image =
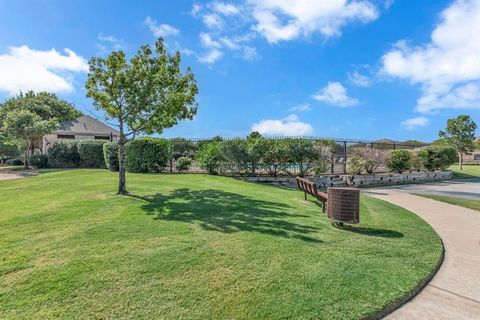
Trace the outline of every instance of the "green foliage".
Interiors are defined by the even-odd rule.
[[[424,168],[430,171],[440,170],[444,170],[453,164],[458,160],[456,150],[450,147],[434,146],[428,146],[423,148],[418,152],[418,156],[421,160],[422,164]]]
[[[439,134],[440,138],[444,139],[447,145],[455,149],[459,156],[459,161],[460,169],[462,169],[463,161],[463,154],[473,151],[475,148],[475,134],[477,126],[475,122],[467,115],[459,115],[458,117],[449,119],[447,121],[447,126],[445,131],[440,131]]]
[[[157,172],[162,172],[172,158],[171,151],[171,143],[169,140],[156,138],[139,138],[128,142],[126,150],[126,167],[127,171],[140,173]]]
[[[196,155],[196,161],[198,161],[202,169],[206,170],[209,174],[213,174],[215,175],[219,173],[221,169],[222,163],[226,160],[222,152],[221,143],[222,142],[216,141],[204,144]]]
[[[8,140],[4,134],[3,136],[0,132],[0,164],[4,163],[5,159],[19,156],[19,150],[17,146],[10,142]]]
[[[406,150],[393,150],[395,151],[391,151],[390,157],[387,162],[387,166],[390,172],[394,172],[401,173],[410,169],[411,167],[411,159],[412,157],[410,151]]]
[[[420,156],[420,152],[415,150],[411,151],[411,169],[415,171],[420,172],[424,167],[422,158]]]
[[[186,157],[181,157],[177,159],[176,164],[176,168],[178,172],[183,172],[188,171],[189,168],[192,163],[192,161],[190,158]]]
[[[48,158],[46,155],[42,154],[35,154],[29,157],[29,163],[33,166],[37,168],[47,168],[48,166]]]
[[[388,158],[388,154],[385,150],[381,149],[366,147],[356,147],[351,150],[352,154],[358,158],[354,160],[355,164],[351,164],[352,168],[356,166],[361,164],[361,170],[359,171],[364,171],[369,174],[373,173],[380,167],[386,165],[387,160]]]
[[[8,165],[15,166],[19,166],[24,164],[23,160],[19,158],[12,158],[14,159],[9,159],[4,162]]]
[[[35,114],[43,120],[52,120],[58,123],[76,118],[82,115],[74,106],[74,105],[57,97],[55,94],[46,92],[40,92],[36,93],[32,91],[25,93],[21,93],[15,97],[7,100],[0,106],[0,122],[7,112],[24,110]]]
[[[293,164],[298,165],[299,170],[298,175],[303,177],[311,172],[314,168],[316,163],[320,158],[320,156],[314,146],[314,141],[307,139],[285,139],[284,142],[287,146],[290,152],[289,158],[289,162]]]
[[[264,139],[262,144],[263,152],[263,162],[267,171],[270,176],[276,177],[279,173],[283,172],[288,168],[290,152],[287,144],[283,140],[277,139]]]
[[[142,46],[128,63],[123,51],[114,51],[107,58],[95,57],[89,61],[89,74],[86,82],[87,96],[93,99],[96,108],[105,112],[106,116],[118,120],[120,134],[119,145],[119,184],[118,193],[125,194],[126,190],[124,163],[125,155],[124,147],[127,137],[143,133],[149,134],[160,133],[166,128],[176,125],[180,120],[193,118],[197,111],[197,104],[195,98],[198,92],[195,78],[189,67],[183,74],[180,65],[181,60],[178,52],[173,55],[169,54],[161,38],[156,41],[154,49],[147,45]],[[134,170],[156,170],[161,168],[140,168],[130,162]]]
[[[104,161],[107,169],[111,171],[118,171],[119,169],[118,152],[118,143],[116,142],[108,142],[104,144],[103,145],[103,149]]]
[[[80,160],[80,166],[84,167],[93,168],[105,168],[105,162],[103,150],[103,145],[109,142],[103,140],[79,140],[77,143],[77,147]]]
[[[48,162],[51,167],[58,168],[63,168],[80,167],[80,156],[78,150],[77,141],[57,141],[52,144],[48,149],[47,155],[48,157]]]
[[[192,156],[198,150],[198,146],[194,143],[183,138],[175,138],[171,140],[172,144],[172,153],[173,159],[177,159],[181,157],[190,156]]]
[[[355,175],[361,175],[365,167],[365,161],[360,155],[356,154],[353,155],[347,159],[347,172],[350,174]]]

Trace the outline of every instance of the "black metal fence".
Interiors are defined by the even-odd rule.
[[[367,148],[387,151],[404,149],[411,150],[427,145],[428,144],[415,142],[407,143],[402,143],[385,141],[345,140],[332,139],[316,137],[267,137],[270,139],[289,139],[294,138],[298,139],[319,140],[329,140],[335,142],[336,146],[329,164],[328,169],[323,173],[328,174],[342,174],[347,173],[347,160],[355,153],[358,148]],[[207,139],[194,139],[174,138],[169,140],[172,142],[172,148],[173,160],[170,162],[168,170],[171,172],[177,172],[176,167],[178,157],[187,157],[193,160],[187,172],[192,173],[206,173],[195,160],[195,155],[204,144],[215,141],[233,140],[237,138],[226,138],[216,137]],[[291,164],[283,174],[294,175],[298,174],[299,169],[299,164]],[[267,174],[267,170],[260,164],[258,174],[263,175]],[[375,170],[378,172],[386,172],[385,166],[380,166]]]

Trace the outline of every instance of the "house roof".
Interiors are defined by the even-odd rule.
[[[77,118],[60,123],[59,127],[53,132],[57,132],[82,133],[91,134],[108,134],[112,133],[115,134],[119,134],[119,132],[98,120],[88,115],[84,115]]]

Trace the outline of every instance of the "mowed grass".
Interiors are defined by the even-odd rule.
[[[459,166],[457,165],[453,165],[448,169],[453,170],[455,179],[463,179],[476,178],[480,178],[480,165],[473,165],[467,164],[469,165],[463,165],[463,170],[460,170]]]
[[[459,206],[475,210],[480,211],[480,200],[462,198],[454,197],[439,195],[417,194],[416,195],[427,198]]]
[[[230,178],[201,175],[126,175],[131,196],[115,195],[117,176],[104,170],[67,170],[44,173],[36,177],[0,182],[0,317],[4,319],[138,319],[142,318],[159,319],[356,319],[370,316],[406,295],[432,272],[441,255],[441,242],[429,225],[415,215],[391,204],[367,197],[361,199],[361,226],[345,230],[334,227],[314,201],[303,201],[303,195],[300,191],[244,182]]]

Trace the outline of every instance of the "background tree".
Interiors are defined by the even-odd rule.
[[[12,111],[6,113],[2,123],[2,128],[4,129],[8,139],[18,145],[23,147],[25,159],[24,160],[24,169],[28,169],[28,159],[29,151],[33,142],[40,137],[52,131],[58,124],[55,120],[43,120],[36,114],[32,112],[24,110]]]
[[[0,165],[3,165],[6,158],[10,158],[15,157],[19,155],[19,150],[17,146],[9,142],[5,135],[4,135],[0,133]]]
[[[93,57],[89,62],[89,72],[86,84],[87,96],[93,99],[96,108],[105,112],[107,118],[116,120],[120,133],[119,142],[119,177],[118,194],[126,194],[125,163],[125,145],[129,137],[135,138],[137,134],[147,134],[160,133],[165,129],[173,126],[183,119],[192,119],[198,109],[195,97],[198,92],[194,76],[189,67],[183,74],[180,68],[181,57],[178,51],[173,56],[168,53],[161,38],[156,41],[153,51],[149,45],[142,46],[134,57],[128,62],[123,51],[114,51],[107,58]]]
[[[3,125],[7,119],[7,115],[13,113],[19,113],[21,110],[37,117],[29,117],[32,119],[37,119],[40,121],[45,121],[52,124],[74,119],[82,114],[70,103],[59,98],[54,94],[46,92],[42,92],[36,93],[32,91],[25,93],[21,93],[15,97],[7,100],[2,104],[0,104],[0,132],[3,131],[5,135],[12,137],[14,135],[7,133]],[[19,148],[23,149],[26,140],[22,137],[22,139],[13,138],[12,142],[17,142]],[[33,137],[29,137],[29,141],[28,144],[32,153],[36,142]],[[41,136],[36,136],[37,139],[41,139]],[[27,120],[23,117],[22,121]],[[9,119],[14,120],[11,116]]]
[[[474,144],[475,138],[475,134],[477,126],[475,122],[467,115],[459,115],[457,118],[448,119],[447,124],[445,131],[440,131],[439,134],[440,138],[444,139],[447,144],[455,149],[457,152],[459,160],[459,164],[460,170],[463,170],[463,155],[474,150],[476,145]]]

